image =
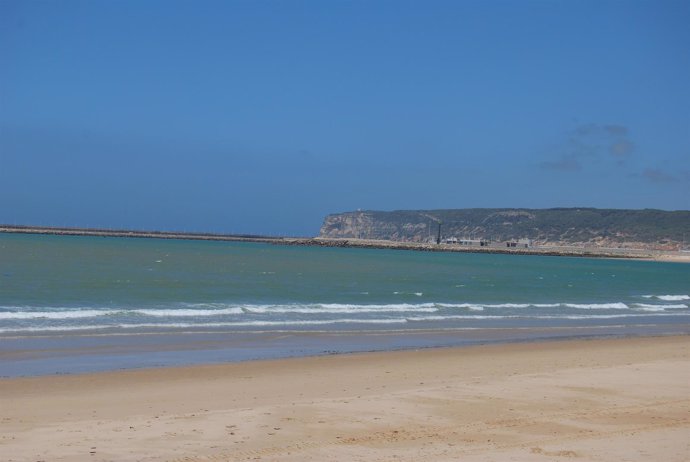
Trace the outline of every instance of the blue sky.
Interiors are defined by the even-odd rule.
[[[690,197],[690,1],[650,1],[20,1],[0,0],[0,223],[112,227],[301,235],[315,235],[325,214],[362,208],[378,210],[483,207],[573,207],[689,209]]]

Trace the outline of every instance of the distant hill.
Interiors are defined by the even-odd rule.
[[[440,221],[442,238],[456,238],[487,239],[500,242],[509,240],[528,239],[539,245],[586,245],[626,247],[648,247],[672,249],[679,249],[686,239],[690,240],[690,211],[665,211],[652,209],[636,210],[581,208],[555,208],[551,209],[464,209],[380,211],[361,211],[333,214],[326,217],[320,231],[320,236],[330,238],[348,238],[379,239],[408,242],[428,242],[435,239]]]

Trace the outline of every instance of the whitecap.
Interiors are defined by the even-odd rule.
[[[650,304],[637,303],[632,306],[635,308],[641,308],[654,309],[658,308],[659,310],[674,309],[681,309],[688,308],[688,306],[684,304],[662,304],[664,305]]]
[[[462,308],[467,309],[473,311],[483,311],[484,307],[480,305],[475,304],[463,303],[459,304],[445,303],[436,303],[435,306],[442,308]]]
[[[158,329],[226,327],[265,327],[331,325],[334,324],[400,324],[408,322],[404,319],[346,319],[322,320],[288,321],[251,321],[229,322],[205,323],[150,323],[99,325],[31,327],[15,328],[0,328],[0,333],[12,333],[16,334],[27,333],[53,332],[72,331],[88,331],[122,329]]]
[[[97,330],[101,330],[114,327],[111,325],[95,325],[87,326],[81,325],[83,326],[56,326],[34,327],[10,328],[0,328],[0,333],[6,334],[9,333],[19,334],[24,333],[57,332],[69,332],[74,331]]]
[[[673,301],[690,300],[690,296],[688,295],[661,295],[656,297],[659,299],[665,301]]]
[[[660,300],[667,301],[675,301],[690,300],[690,295],[642,295],[643,298],[656,298]]]
[[[628,305],[619,301],[618,303],[581,304],[567,303],[563,305],[570,308],[583,309],[629,309]]]
[[[566,320],[608,319],[645,317],[654,316],[651,314],[643,314],[615,314],[593,315],[500,315],[446,315],[448,316],[439,315],[421,316],[407,317],[406,319],[411,322],[436,321],[467,320],[491,320],[514,319]],[[662,316],[688,316],[684,313],[675,313],[671,314],[667,313]]]
[[[0,312],[0,320],[9,320],[14,319],[18,320],[25,319],[51,319],[55,320],[66,319],[89,318],[111,315],[121,312],[116,310],[76,310],[54,311],[22,311]]]
[[[264,326],[269,327],[292,326],[327,325],[332,324],[395,324],[406,323],[405,319],[396,318],[394,319],[367,319],[345,318],[328,320],[296,320],[270,321],[260,320],[229,322],[203,323],[160,323],[120,324],[116,327],[125,328],[145,328],[149,327],[164,328],[206,327],[241,327]]]
[[[230,307],[228,308],[200,310],[202,309],[142,309],[130,310],[130,312],[148,316],[161,317],[193,317],[214,316],[232,314],[242,314],[243,312],[242,308],[238,307]]]
[[[418,304],[334,304],[290,305],[247,305],[242,308],[249,313],[261,314],[268,313],[290,313],[313,314],[365,313],[380,312],[434,312],[439,310],[432,303]]]
[[[660,306],[637,306],[633,308],[637,311],[656,312],[661,312],[665,311],[665,308]]]

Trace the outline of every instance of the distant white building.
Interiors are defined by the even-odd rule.
[[[519,239],[514,241],[510,241],[506,242],[506,246],[508,247],[512,247],[527,248],[532,247],[532,242],[530,239],[524,238],[523,239]]]

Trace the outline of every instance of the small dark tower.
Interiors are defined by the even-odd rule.
[[[441,226],[442,224],[439,220],[438,225],[437,243],[438,244],[442,243],[441,242]]]

